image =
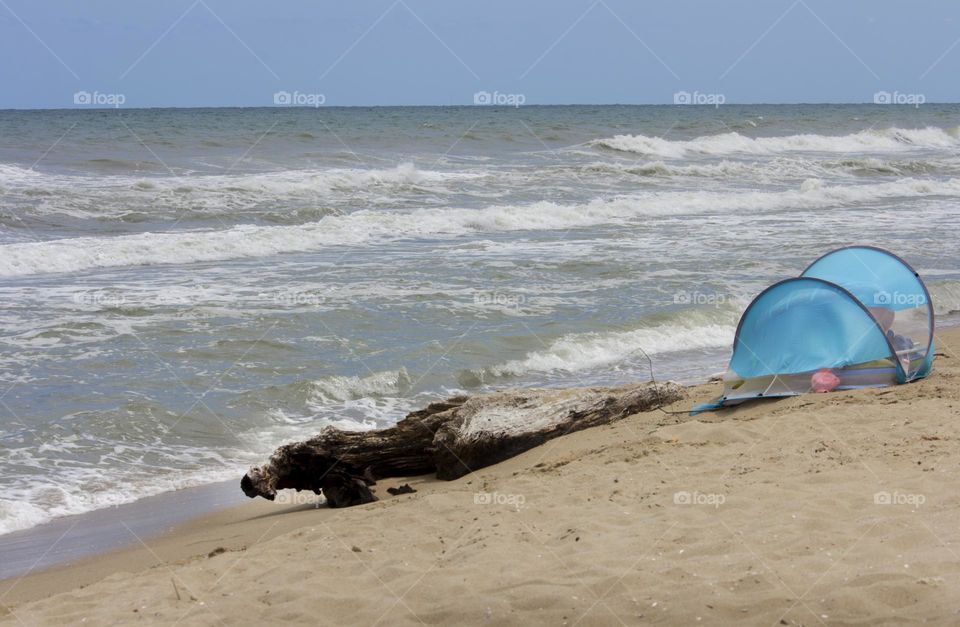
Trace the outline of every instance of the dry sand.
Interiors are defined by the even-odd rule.
[[[452,483],[420,478],[408,482],[419,492],[391,498],[384,490],[398,481],[379,484],[380,503],[344,510],[254,502],[209,516],[129,549],[0,584],[2,624],[254,624],[284,621],[318,624],[659,624],[842,625],[960,624],[960,332],[940,334],[935,374],[925,381],[895,388],[803,396],[697,416],[651,412],[608,426],[573,434]],[[669,408],[678,411],[717,395],[719,384],[694,387],[690,398]]]

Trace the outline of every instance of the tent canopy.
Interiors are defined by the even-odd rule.
[[[919,275],[901,258],[875,247],[858,246],[839,249],[820,257],[808,267],[800,277],[781,281],[761,292],[745,310],[737,328],[730,365],[724,379],[724,395],[715,403],[699,407],[694,412],[722,407],[753,398],[797,395],[808,392],[892,385],[925,377],[932,369],[934,320],[931,298]]]

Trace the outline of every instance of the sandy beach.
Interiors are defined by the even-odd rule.
[[[960,535],[956,523],[960,489],[955,443],[960,436],[960,331],[939,333],[936,372],[927,380],[895,388],[803,396],[690,417],[683,413],[649,412],[609,426],[572,434],[451,483],[423,477],[379,483],[379,503],[336,511],[309,504],[251,502],[184,524],[169,534],[139,539],[133,547],[1,583],[3,624],[258,624],[278,620],[317,624],[752,624],[774,625],[955,624],[960,618]],[[717,394],[719,383],[693,387],[689,398],[668,408],[678,412]],[[409,482],[415,494],[389,496],[385,488]]]

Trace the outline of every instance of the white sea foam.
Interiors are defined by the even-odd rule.
[[[4,164],[0,163],[0,186],[21,183],[25,181],[36,180],[41,180],[44,176],[37,171],[10,164]]]
[[[480,178],[484,174],[473,172],[444,172],[418,169],[413,163],[406,162],[390,169],[335,169],[315,171],[305,171],[287,170],[280,172],[241,176],[229,176],[225,182],[218,177],[202,177],[202,183],[212,183],[211,188],[224,187],[234,184],[251,190],[281,193],[335,189],[350,191],[383,185],[388,187],[440,183],[447,181]]]
[[[882,130],[867,130],[848,135],[836,136],[805,134],[776,137],[750,137],[734,132],[703,136],[688,140],[674,140],[642,135],[619,135],[609,138],[594,140],[591,145],[619,151],[671,159],[700,155],[718,156],[739,154],[768,155],[793,152],[836,153],[876,153],[899,152],[920,149],[954,149],[960,146],[960,128],[945,129],[928,127],[920,129],[893,128]]]
[[[374,244],[390,240],[532,230],[559,230],[623,222],[646,217],[746,211],[776,211],[846,206],[892,198],[960,195],[960,178],[940,181],[906,179],[871,185],[829,186],[813,178],[798,188],[780,192],[713,192],[705,191],[653,192],[610,199],[597,199],[582,205],[561,205],[547,201],[524,206],[494,206],[483,209],[422,209],[409,212],[359,211],[350,214],[327,216],[316,222],[294,226],[238,226],[229,229],[138,234],[108,237],[82,237],[34,243],[19,243],[0,246],[0,276],[19,276],[43,273],[72,272],[94,268],[190,263],[260,257],[280,254],[321,250],[327,247]]]
[[[43,215],[66,215],[78,218],[98,218],[160,213],[171,210],[193,214],[232,214],[259,207],[268,213],[276,212],[280,217],[290,213],[283,201],[312,207],[347,198],[372,195],[389,196],[410,192],[445,194],[451,191],[449,184],[486,177],[485,171],[443,171],[419,169],[412,163],[402,163],[395,167],[383,169],[363,168],[340,168],[316,170],[289,170],[259,173],[144,177],[127,174],[95,176],[38,172],[11,165],[0,165],[0,189],[26,194],[23,211]]]
[[[198,486],[234,478],[246,468],[242,463],[189,472],[175,473],[159,473],[154,477],[143,477],[136,479],[123,478],[122,474],[112,473],[108,478],[99,468],[85,473],[78,468],[67,469],[62,467],[53,475],[35,477],[28,487],[10,487],[4,489],[4,497],[0,498],[0,535],[36,526],[60,517],[79,514],[133,502],[139,499],[175,490]]]
[[[369,168],[335,168],[315,170],[303,170],[289,169],[273,172],[234,174],[194,174],[187,176],[168,176],[149,178],[127,175],[101,175],[93,176],[49,173],[10,164],[0,164],[0,184],[13,184],[29,182],[43,182],[53,188],[75,188],[79,186],[94,189],[109,187],[133,187],[140,190],[175,189],[184,192],[193,190],[226,191],[238,189],[279,193],[295,191],[313,191],[338,188],[349,190],[379,185],[387,186],[411,185],[478,178],[484,176],[482,172],[420,170],[411,162],[403,162],[392,168],[379,169]]]
[[[412,381],[406,369],[402,368],[398,370],[373,373],[366,377],[350,376],[331,376],[311,382],[311,393],[308,402],[312,405],[321,405],[331,402],[342,402],[368,398],[373,398],[399,395],[411,385]]]
[[[928,277],[924,277],[928,289],[934,306],[935,314],[942,315],[957,314],[960,310],[960,281],[942,281],[932,280]]]
[[[739,308],[729,306],[723,309],[698,310],[685,312],[674,320],[633,330],[601,333],[592,332],[566,335],[550,343],[547,348],[530,353],[523,358],[465,373],[461,380],[475,385],[504,377],[516,377],[534,373],[567,372],[583,371],[619,363],[644,352],[649,356],[675,352],[719,348],[732,345]]]

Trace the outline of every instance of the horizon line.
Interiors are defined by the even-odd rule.
[[[825,102],[726,102],[722,104],[634,103],[536,103],[517,105],[457,104],[377,104],[325,105],[315,106],[269,105],[163,105],[134,107],[122,106],[23,107],[12,107],[0,108],[0,112],[81,111],[124,111],[222,109],[259,109],[296,110],[404,108],[443,109],[488,109],[503,110],[552,107],[665,107],[707,109],[720,109],[729,107],[830,106],[865,106],[916,109],[929,106],[939,106],[960,105],[960,102],[925,102],[921,104],[879,103],[870,101],[854,102]]]

